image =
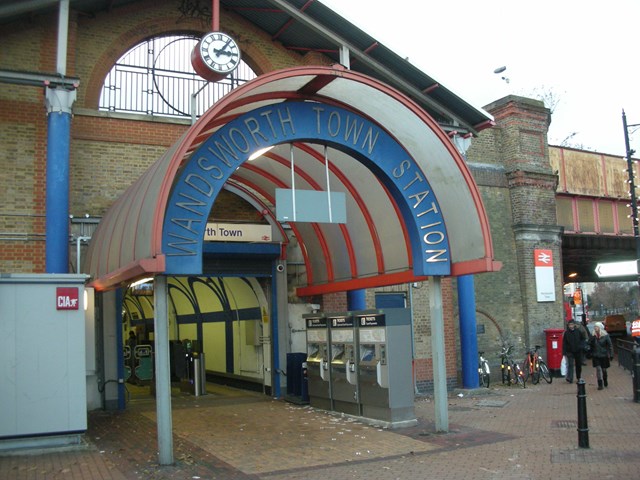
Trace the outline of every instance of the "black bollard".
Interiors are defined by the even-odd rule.
[[[578,382],[577,404],[578,410],[578,444],[580,448],[589,448],[589,443],[587,413],[586,392],[584,379],[580,379]]]
[[[634,403],[640,403],[640,347],[636,346],[632,349],[633,371],[633,377]]]

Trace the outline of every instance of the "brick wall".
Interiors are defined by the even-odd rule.
[[[476,276],[476,302],[486,332],[479,335],[479,348],[489,353],[489,359],[496,362],[499,345],[490,346],[497,337],[502,343],[515,344],[517,355],[523,356],[525,347],[545,343],[544,329],[561,325],[562,312],[561,271],[561,232],[557,226],[555,200],[557,178],[551,168],[546,136],[551,114],[540,101],[513,96],[508,96],[485,107],[495,118],[497,127],[480,135],[480,141],[469,150],[469,159],[474,161],[472,171],[481,188],[491,227],[496,259],[503,262],[502,272]],[[534,249],[552,249],[554,258],[557,290],[555,302],[537,302],[535,275],[533,261]],[[497,180],[499,175],[503,175],[502,181]]]

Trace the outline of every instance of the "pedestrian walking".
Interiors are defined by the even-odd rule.
[[[576,380],[577,382],[581,377],[583,362],[583,356],[585,345],[588,339],[581,329],[577,328],[575,320],[570,320],[568,324],[563,336],[562,353],[567,359],[567,368],[566,381],[572,384],[574,376],[574,368]]]
[[[607,370],[610,366],[610,362],[613,358],[613,348],[611,339],[601,322],[597,322],[594,326],[594,333],[591,339],[592,365],[596,370],[597,381],[598,385],[598,390],[602,390],[604,387],[608,387],[608,379]]]

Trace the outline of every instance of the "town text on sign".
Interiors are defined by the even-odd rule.
[[[76,287],[57,287],[56,292],[56,310],[79,310],[79,289]]]
[[[271,226],[262,224],[238,224],[216,223],[207,223],[204,238],[205,241],[227,241],[250,242],[270,242],[272,238]]]

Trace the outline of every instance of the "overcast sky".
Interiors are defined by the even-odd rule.
[[[469,103],[480,108],[508,94],[515,94],[535,98],[545,92],[552,94],[556,101],[549,133],[549,144],[559,145],[571,135],[568,145],[621,156],[625,154],[621,109],[626,111],[628,124],[640,123],[640,0],[459,0],[455,2],[424,0],[320,0],[325,4],[425,72]],[[640,152],[640,130],[631,135],[631,147]],[[495,74],[494,69],[507,66],[503,74]]]

